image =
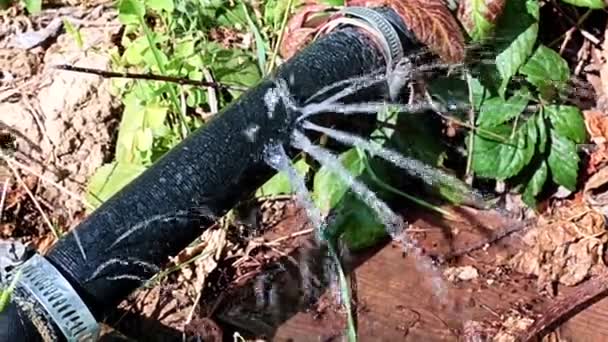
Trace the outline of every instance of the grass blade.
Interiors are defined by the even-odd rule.
[[[12,280],[8,288],[0,290],[0,313],[4,311],[9,303],[10,299],[11,296],[16,286],[17,282],[21,275],[21,270],[19,270],[15,275]]]
[[[273,70],[276,63],[276,59],[278,55],[278,52],[284,36],[287,26],[287,22],[293,6],[293,0],[288,0],[288,3],[284,13],[283,20],[281,24],[281,28],[276,42],[274,48],[272,56],[268,65],[267,73],[271,73]]]
[[[266,57],[265,42],[262,37],[258,28],[252,19],[249,13],[247,6],[243,2],[242,6],[250,29],[253,32],[255,40],[257,60],[262,76],[266,76]]]

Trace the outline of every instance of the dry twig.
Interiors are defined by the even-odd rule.
[[[182,85],[191,85],[205,87],[220,88],[244,91],[248,89],[245,87],[234,85],[228,85],[215,82],[200,81],[161,75],[149,74],[142,74],[123,72],[114,72],[105,70],[90,68],[80,67],[62,64],[54,66],[54,68],[62,70],[98,75],[98,76],[106,78],[117,78],[138,79],[160,81],[175,83]]]
[[[85,200],[79,195],[73,192],[62,186],[56,182],[34,170],[26,165],[20,162],[15,159],[5,155],[2,156],[3,160],[9,160],[12,164],[20,169],[29,173],[35,176],[41,180],[53,186],[58,189],[58,190],[80,202],[86,207],[90,209],[96,209],[93,205],[89,203]]]
[[[489,237],[485,238],[480,241],[474,243],[469,246],[450,252],[446,255],[440,257],[444,261],[453,259],[483,248],[487,245],[490,245],[497,242],[510,235],[517,232],[523,231],[533,226],[533,222],[536,222],[536,220],[528,220],[507,226],[492,233]]]
[[[608,272],[603,274],[582,284],[571,294],[557,301],[545,311],[543,316],[536,320],[534,324],[519,335],[515,340],[519,342],[525,342],[532,341],[549,331],[557,324],[568,318],[573,316],[585,308],[608,295]]]
[[[2,193],[0,199],[0,223],[2,222],[3,212],[5,202],[8,190],[8,186],[10,181],[10,178],[7,178],[4,182],[2,189]]]
[[[45,213],[40,204],[25,182],[19,174],[19,172],[13,165],[9,158],[5,156],[4,152],[0,151],[0,157],[5,161],[7,165],[11,170],[19,183],[23,188],[26,192],[41,215],[45,223],[58,240],[60,238],[60,234],[57,230],[52,224],[46,213]]]

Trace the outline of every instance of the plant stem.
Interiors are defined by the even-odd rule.
[[[48,216],[42,208],[40,204],[34,195],[20,175],[17,169],[3,152],[0,149],[0,157],[6,164],[13,173],[18,182],[26,193],[42,217],[43,220],[48,227],[56,238],[59,239],[61,238],[61,233],[51,222]]]
[[[473,159],[474,141],[475,130],[469,132],[468,140],[468,144],[467,159],[465,173],[465,181],[469,181],[466,183],[472,184],[473,179],[473,175],[471,174],[472,168]],[[475,105],[473,97],[473,93],[471,83],[471,77],[470,73],[466,72],[467,84],[469,96],[469,101],[471,107],[469,111],[469,119],[470,123],[474,128],[475,122]]]
[[[250,28],[254,35],[255,41],[257,60],[258,58],[258,65],[263,76],[265,76],[266,67],[266,52],[264,46],[264,42],[260,33],[259,29],[253,21],[250,15],[246,4],[242,3],[243,8],[246,19]]]
[[[8,304],[10,300],[10,296],[11,296],[14,290],[21,275],[21,269],[19,269],[12,279],[10,284],[9,284],[8,288],[0,290],[0,313],[4,311]]]
[[[401,191],[389,185],[380,179],[375,173],[366,158],[363,159],[366,164],[366,170],[370,176],[373,181],[379,186],[386,190],[395,194],[403,197],[421,206],[422,207],[438,213],[447,218],[451,220],[456,220],[456,218],[449,212],[421,199]]]
[[[148,42],[149,47],[152,52],[156,63],[159,70],[162,74],[166,74],[166,69],[162,62],[159,52],[152,38],[152,33],[148,27],[143,16],[139,16],[139,20],[145,35]],[[190,129],[187,124],[187,119],[181,110],[180,100],[179,100],[177,92],[173,86],[169,86],[170,98],[173,103],[174,109],[178,114],[180,118],[181,130],[182,138],[184,138],[190,133]]]
[[[434,113],[446,120],[455,123],[460,126],[467,128],[474,132],[483,133],[501,142],[506,143],[509,141],[502,136],[493,132],[479,127],[475,127],[475,125],[464,122],[443,113],[440,108],[433,104],[431,96],[427,91],[427,97],[429,100]],[[472,96],[470,96],[472,102]]]
[[[287,24],[288,19],[291,12],[292,7],[293,3],[293,0],[288,0],[287,8],[286,8],[281,25],[281,27],[277,41],[274,48],[272,56],[269,62],[268,69],[267,73],[270,74],[273,70],[275,65],[275,61],[278,55],[278,52],[283,39]]]
[[[573,29],[577,28],[584,23],[593,10],[589,9],[580,17],[572,28]],[[552,47],[556,44],[567,35],[570,30],[568,30],[552,41],[548,44],[547,45],[548,47]]]
[[[351,303],[351,298],[350,291],[347,279],[345,275],[337,252],[334,243],[334,239],[327,239],[329,252],[337,268],[340,287],[340,295],[342,302],[343,306],[347,313],[347,334],[349,342],[357,342],[357,336],[356,327],[353,315]]]
[[[229,89],[241,91],[247,90],[246,87],[235,85],[228,85],[216,82],[212,82],[193,80],[185,78],[180,78],[168,76],[152,74],[144,74],[124,72],[116,72],[99,69],[74,66],[64,64],[53,66],[53,68],[63,70],[97,75],[104,78],[116,78],[137,79],[168,82],[175,83],[182,85],[190,85],[204,87]]]

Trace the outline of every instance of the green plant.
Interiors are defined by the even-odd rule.
[[[120,21],[126,26],[121,40],[124,52],[113,51],[113,68],[119,71],[146,72],[201,81],[207,75],[212,75],[215,81],[222,83],[250,87],[255,84],[266,71],[272,45],[277,45],[276,17],[282,18],[283,13],[273,9],[275,14],[266,18],[253,17],[249,2],[237,1],[232,4],[222,1],[184,0],[120,0],[117,4]],[[124,107],[117,140],[114,161],[101,167],[90,180],[88,190],[88,200],[95,205],[101,204],[147,168],[192,131],[205,124],[200,111],[214,111],[220,109],[242,93],[236,90],[218,91],[157,81],[135,80],[116,80],[114,84],[115,91],[122,99]],[[254,41],[251,47],[241,47],[231,43],[223,44],[212,39],[212,34],[221,30],[225,34],[240,38],[246,43],[248,31],[254,32]]]
[[[12,5],[20,3],[23,4],[23,5],[29,14],[38,14],[42,9],[42,0],[22,0],[18,1],[8,0],[0,0],[0,10],[9,8]]]
[[[532,206],[550,178],[556,184],[572,191],[576,189],[579,165],[577,146],[586,140],[586,132],[581,111],[577,108],[566,104],[565,93],[570,75],[568,64],[558,53],[537,41],[539,21],[539,3],[535,0],[513,0],[507,2],[504,12],[496,27],[495,35],[502,38],[503,43],[489,44],[496,54],[496,68],[476,68],[478,79],[473,90],[476,100],[472,105],[478,114],[475,123],[481,129],[470,133],[472,142],[469,146],[472,160],[472,170],[478,177],[505,181],[522,192],[524,201]],[[486,37],[473,34],[472,38],[479,40]],[[491,132],[503,139],[490,136],[486,132]],[[491,31],[484,31],[487,38]],[[571,3],[584,4],[578,0]]]
[[[4,10],[5,9],[9,8],[11,4],[11,0],[0,0],[0,9]]]
[[[577,146],[587,140],[581,112],[565,100],[570,72],[567,62],[557,53],[538,41],[540,13],[538,0],[509,0],[504,7],[494,7],[491,0],[460,0],[468,6],[461,21],[472,42],[483,46],[493,63],[474,63],[463,75],[428,80],[430,93],[437,99],[469,103],[476,114],[469,131],[462,143],[468,150],[467,170],[459,170],[477,177],[504,182],[521,192],[526,203],[532,205],[550,182],[571,190],[576,188],[579,166]],[[278,47],[285,32],[288,15],[301,5],[301,1],[263,0],[254,9],[249,1],[193,0],[120,0],[117,5],[120,21],[127,26],[122,38],[123,52],[113,51],[113,67],[119,71],[133,70],[199,80],[212,74],[216,81],[250,87],[279,64]],[[221,108],[240,95],[240,91],[215,91],[155,81],[123,80],[114,82],[116,93],[122,97],[124,109],[119,129],[114,161],[101,167],[89,182],[90,202],[98,205],[142,172],[193,130],[205,124],[199,113],[201,109],[208,111]],[[294,165],[312,186],[313,199],[324,215],[333,212],[334,224],[324,232],[334,255],[339,240],[345,241],[348,248],[356,250],[368,247],[387,237],[384,229],[370,208],[351,193],[346,183],[327,168],[310,164],[300,155]],[[432,124],[433,119],[423,115],[387,113],[379,113],[378,129],[372,134],[372,143],[390,147],[438,168],[456,159],[448,148],[434,137],[441,135],[441,129]],[[448,215],[445,211],[403,190],[403,176],[393,168],[356,146],[339,155],[344,167],[384,198],[400,198]],[[472,194],[455,175],[425,188],[435,195],[454,203],[467,202]],[[257,197],[292,193],[287,175],[277,174],[257,191]],[[220,32],[235,37],[250,35],[241,46],[214,40],[213,35]],[[602,0],[563,0],[568,3],[593,9],[605,7]],[[340,271],[341,292],[347,305],[350,301],[345,275]],[[357,338],[350,315],[349,339]],[[327,0],[322,2],[334,6],[344,5],[344,1]]]
[[[19,270],[12,278],[12,279],[8,287],[4,288],[0,288],[0,313],[2,313],[6,308],[9,304],[11,297],[19,279],[21,275],[21,270]]]
[[[42,8],[42,0],[22,0],[23,3],[29,14],[36,14],[40,12]]]
[[[538,42],[539,9],[537,0],[512,0],[507,3],[503,16],[496,25],[483,21],[480,30],[472,31],[471,40],[484,41],[484,47],[494,55],[494,63],[473,65],[467,77],[454,77],[432,80],[430,90],[434,96],[458,102],[470,102],[476,115],[474,126],[469,132],[465,144],[468,149],[471,169],[475,176],[505,182],[522,193],[524,201],[531,206],[550,181],[571,190],[576,188],[579,166],[579,158],[576,145],[586,141],[585,127],[580,109],[567,104],[565,97],[570,71],[566,61],[553,50]],[[314,202],[325,213],[333,211],[335,219],[328,232],[333,239],[343,239],[349,248],[356,250],[372,246],[387,236],[384,229],[371,210],[350,192],[343,180],[324,167],[311,173],[307,167],[305,175],[312,177]],[[442,134],[423,121],[429,118],[408,114],[395,116],[381,115],[380,128],[385,123],[394,125],[401,121],[396,129],[379,129],[372,135],[377,144],[389,144],[404,154],[417,158],[439,168],[451,155],[434,137]],[[344,167],[385,198],[395,195],[434,210],[439,209],[397,188],[393,169],[357,148],[352,148],[340,155]],[[457,179],[445,179],[439,184],[435,184],[431,190],[445,199],[457,203],[470,199],[470,194],[460,186]],[[288,183],[275,181],[280,178],[286,180],[285,176],[280,175],[270,183],[278,186],[265,188],[268,192],[285,193],[290,191]],[[499,39],[487,39],[492,33]]]

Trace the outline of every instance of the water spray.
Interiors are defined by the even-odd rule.
[[[16,284],[7,307],[0,315],[0,341],[96,341],[100,331],[98,321],[128,295],[157,273],[166,262],[202,234],[205,229],[269,179],[277,169],[289,171],[290,144],[313,153],[320,159],[327,157],[302,136],[293,141],[294,132],[305,118],[329,112],[373,113],[395,99],[411,67],[410,62],[402,63],[404,54],[420,47],[398,15],[391,10],[347,7],[335,15],[316,40],[285,63],[272,75],[263,80],[169,152],[142,174],[107,201],[69,233],[60,239],[46,255],[35,254],[26,260],[3,270],[2,285]],[[378,206],[379,201],[373,204],[393,230],[400,225],[398,217],[386,206]],[[311,216],[318,222],[318,213],[310,208]],[[357,188],[364,194],[371,196],[364,188]],[[307,205],[309,199],[301,198],[301,202]],[[269,147],[274,153],[269,158]]]

